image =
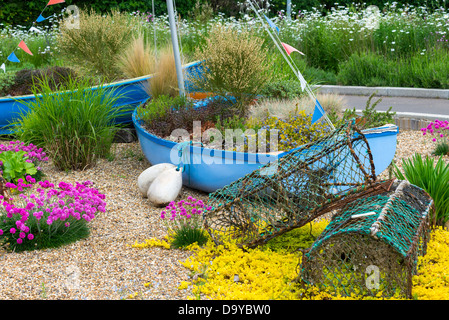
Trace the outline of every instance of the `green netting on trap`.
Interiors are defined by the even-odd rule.
[[[329,135],[305,146],[295,149],[271,163],[210,194],[208,203],[212,208],[204,217],[204,225],[214,240],[219,243],[224,237],[236,238],[239,245],[251,247],[262,244],[272,238],[285,232],[302,226],[319,216],[336,208],[353,199],[365,194],[380,192],[385,183],[376,181],[374,164],[367,140],[353,122],[348,122]]]
[[[412,275],[416,273],[418,256],[426,254],[426,246],[429,236],[429,211],[433,203],[429,195],[423,190],[405,181],[395,181],[389,191],[372,196],[360,198],[346,205],[335,213],[330,223],[303,256],[301,264],[299,279],[308,284],[316,285],[330,292],[345,296],[353,294],[373,296],[379,293],[384,296],[392,296],[397,295],[411,298]]]

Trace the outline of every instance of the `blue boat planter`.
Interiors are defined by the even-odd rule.
[[[137,117],[137,110],[134,110],[132,117],[133,122],[142,151],[149,162],[153,165],[161,163],[171,163],[183,167],[183,184],[188,187],[206,192],[213,192],[256,170],[269,162],[273,163],[280,157],[291,151],[276,154],[250,153],[216,150],[194,145],[184,145],[155,136],[144,129],[142,121]],[[395,154],[396,150],[398,128],[395,124],[364,130],[363,132],[369,144],[373,158],[376,175],[382,173],[390,164]]]
[[[132,79],[120,81],[103,85],[103,87],[113,89],[115,95],[122,95],[116,102],[115,107],[120,108],[124,108],[126,105],[129,111],[123,112],[117,120],[118,123],[127,124],[132,124],[132,110],[135,108],[128,108],[128,106],[135,107],[146,101],[149,97],[145,89],[145,85],[152,75],[148,75]],[[0,134],[13,134],[9,124],[19,117],[21,113],[27,113],[29,110],[26,104],[37,100],[34,95],[23,95],[25,96],[6,97],[0,98]],[[186,77],[192,73],[202,74],[201,73],[202,68],[200,62],[194,62],[184,66]],[[191,89],[190,84],[186,81],[186,89]],[[99,87],[98,86],[94,86],[88,89],[95,90]]]

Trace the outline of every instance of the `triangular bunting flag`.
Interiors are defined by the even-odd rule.
[[[7,60],[11,61],[12,62],[17,62],[17,63],[21,61],[17,58],[17,57],[13,51],[8,57]]]
[[[324,114],[324,111],[318,100],[316,98],[316,102],[311,124],[313,124],[319,120]]]
[[[282,45],[286,51],[289,56],[292,52],[294,52],[295,51],[301,54],[301,55],[305,55],[303,53],[291,46],[287,44],[281,42]]]
[[[47,19],[48,18],[44,18],[42,15],[38,15],[40,16],[36,19],[36,22],[41,22]]]
[[[66,1],[64,0],[50,0],[47,5],[48,6],[56,4],[63,3]]]
[[[30,55],[34,55],[32,53],[27,46],[23,40],[19,43],[18,47],[20,48]]]
[[[276,30],[279,35],[279,29],[268,17],[264,15],[264,16],[271,28]]]
[[[0,66],[0,70],[1,68],[6,74],[6,68],[4,63]]]

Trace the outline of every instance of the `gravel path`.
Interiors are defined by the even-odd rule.
[[[149,166],[137,142],[128,144],[114,144],[113,149],[114,159],[99,161],[96,167],[82,172],[57,172],[50,162],[42,166],[48,180],[56,184],[60,181],[70,182],[90,180],[100,192],[106,194],[107,210],[90,222],[91,234],[88,238],[61,248],[21,253],[9,252],[0,252],[0,299],[93,299],[97,300],[126,298],[130,294],[136,294],[135,299],[185,299],[189,293],[177,289],[181,281],[188,280],[189,271],[180,265],[178,261],[186,259],[191,253],[183,250],[168,250],[157,247],[143,249],[131,248],[132,244],[152,237],[161,238],[165,236],[165,227],[159,221],[160,209],[153,207],[146,199],[142,198],[136,187],[137,176]],[[433,147],[430,138],[422,136],[420,132],[406,131],[399,133],[396,163],[400,164],[400,158],[412,156],[416,152],[429,155]],[[184,187],[179,198],[185,198],[189,195],[206,200],[208,195]]]

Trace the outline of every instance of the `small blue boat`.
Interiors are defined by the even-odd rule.
[[[114,89],[114,94],[122,96],[117,101],[115,105],[118,109],[126,106],[136,107],[147,100],[149,97],[145,89],[145,83],[153,76],[151,75],[116,82],[105,85],[102,87]],[[22,112],[25,113],[28,111],[27,103],[35,102],[36,98],[34,95],[23,95],[25,96],[6,97],[0,98],[0,134],[12,134],[11,128],[9,128],[9,124],[19,117]],[[201,67],[200,62],[194,62],[184,66],[185,73],[188,75],[193,72],[201,72]],[[132,124],[132,111],[128,112],[123,112],[121,116],[117,119],[117,123],[128,124]],[[90,87],[91,90],[96,90],[99,86]],[[188,83],[186,83],[187,89],[188,87]]]
[[[291,151],[276,154],[258,153],[249,153],[219,150],[188,144],[178,143],[160,138],[146,131],[142,125],[142,121],[137,116],[137,110],[134,110],[132,117],[141,148],[148,161],[153,165],[161,163],[170,163],[183,166],[183,184],[188,187],[206,192],[213,192],[256,170],[267,163],[271,163]],[[376,175],[382,173],[390,164],[395,154],[396,150],[398,127],[394,125],[386,125],[381,127],[369,129],[363,131],[370,147],[374,163]]]

